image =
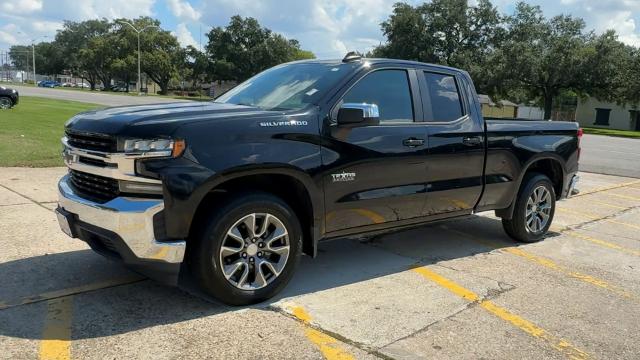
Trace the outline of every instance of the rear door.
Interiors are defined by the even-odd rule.
[[[327,233],[354,233],[421,216],[426,196],[425,171],[427,151],[427,129],[424,123],[417,121],[422,118],[422,110],[417,73],[414,69],[402,67],[370,68],[346,86],[333,109],[329,126],[325,129],[322,153],[324,168],[323,178],[326,210],[325,229]],[[335,121],[338,107],[343,103],[366,103],[379,105],[380,124],[354,127],[338,126]]]
[[[483,184],[483,175],[485,151],[484,125],[472,98],[475,94],[468,80],[460,73],[438,68],[419,71],[423,104],[424,117],[428,133],[428,156],[426,164],[427,188],[427,199],[423,215],[449,214],[447,216],[470,213],[481,195]]]

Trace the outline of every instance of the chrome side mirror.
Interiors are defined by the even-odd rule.
[[[379,110],[377,104],[357,103],[343,103],[339,110],[337,117],[337,125],[352,125],[356,124],[369,125],[375,125],[379,124]]]

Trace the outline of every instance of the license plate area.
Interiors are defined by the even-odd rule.
[[[72,238],[76,238],[75,230],[74,232],[75,227],[73,223],[74,222],[74,218],[72,214],[68,212],[61,208],[57,208],[55,211],[57,216],[58,222],[61,230],[67,235]]]

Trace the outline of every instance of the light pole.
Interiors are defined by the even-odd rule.
[[[131,27],[137,35],[138,67],[138,76],[137,87],[138,95],[141,95],[141,61],[140,40],[140,33],[141,33],[147,29],[152,28],[159,28],[158,26],[154,25],[149,25],[139,30],[132,24],[129,22],[123,20],[119,20],[118,23],[123,24],[125,24]]]
[[[32,62],[34,85],[37,86],[36,71],[35,51],[35,41],[43,38],[47,38],[49,36],[45,35],[44,36],[38,37],[34,39],[31,39],[32,51]],[[16,32],[19,34],[25,34],[21,32],[20,32]]]

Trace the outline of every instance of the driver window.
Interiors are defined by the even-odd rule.
[[[347,92],[343,98],[343,103],[364,103],[375,104],[378,106],[380,115],[380,123],[401,123],[414,121],[413,106],[407,70],[378,70],[367,75],[361,79]]]

